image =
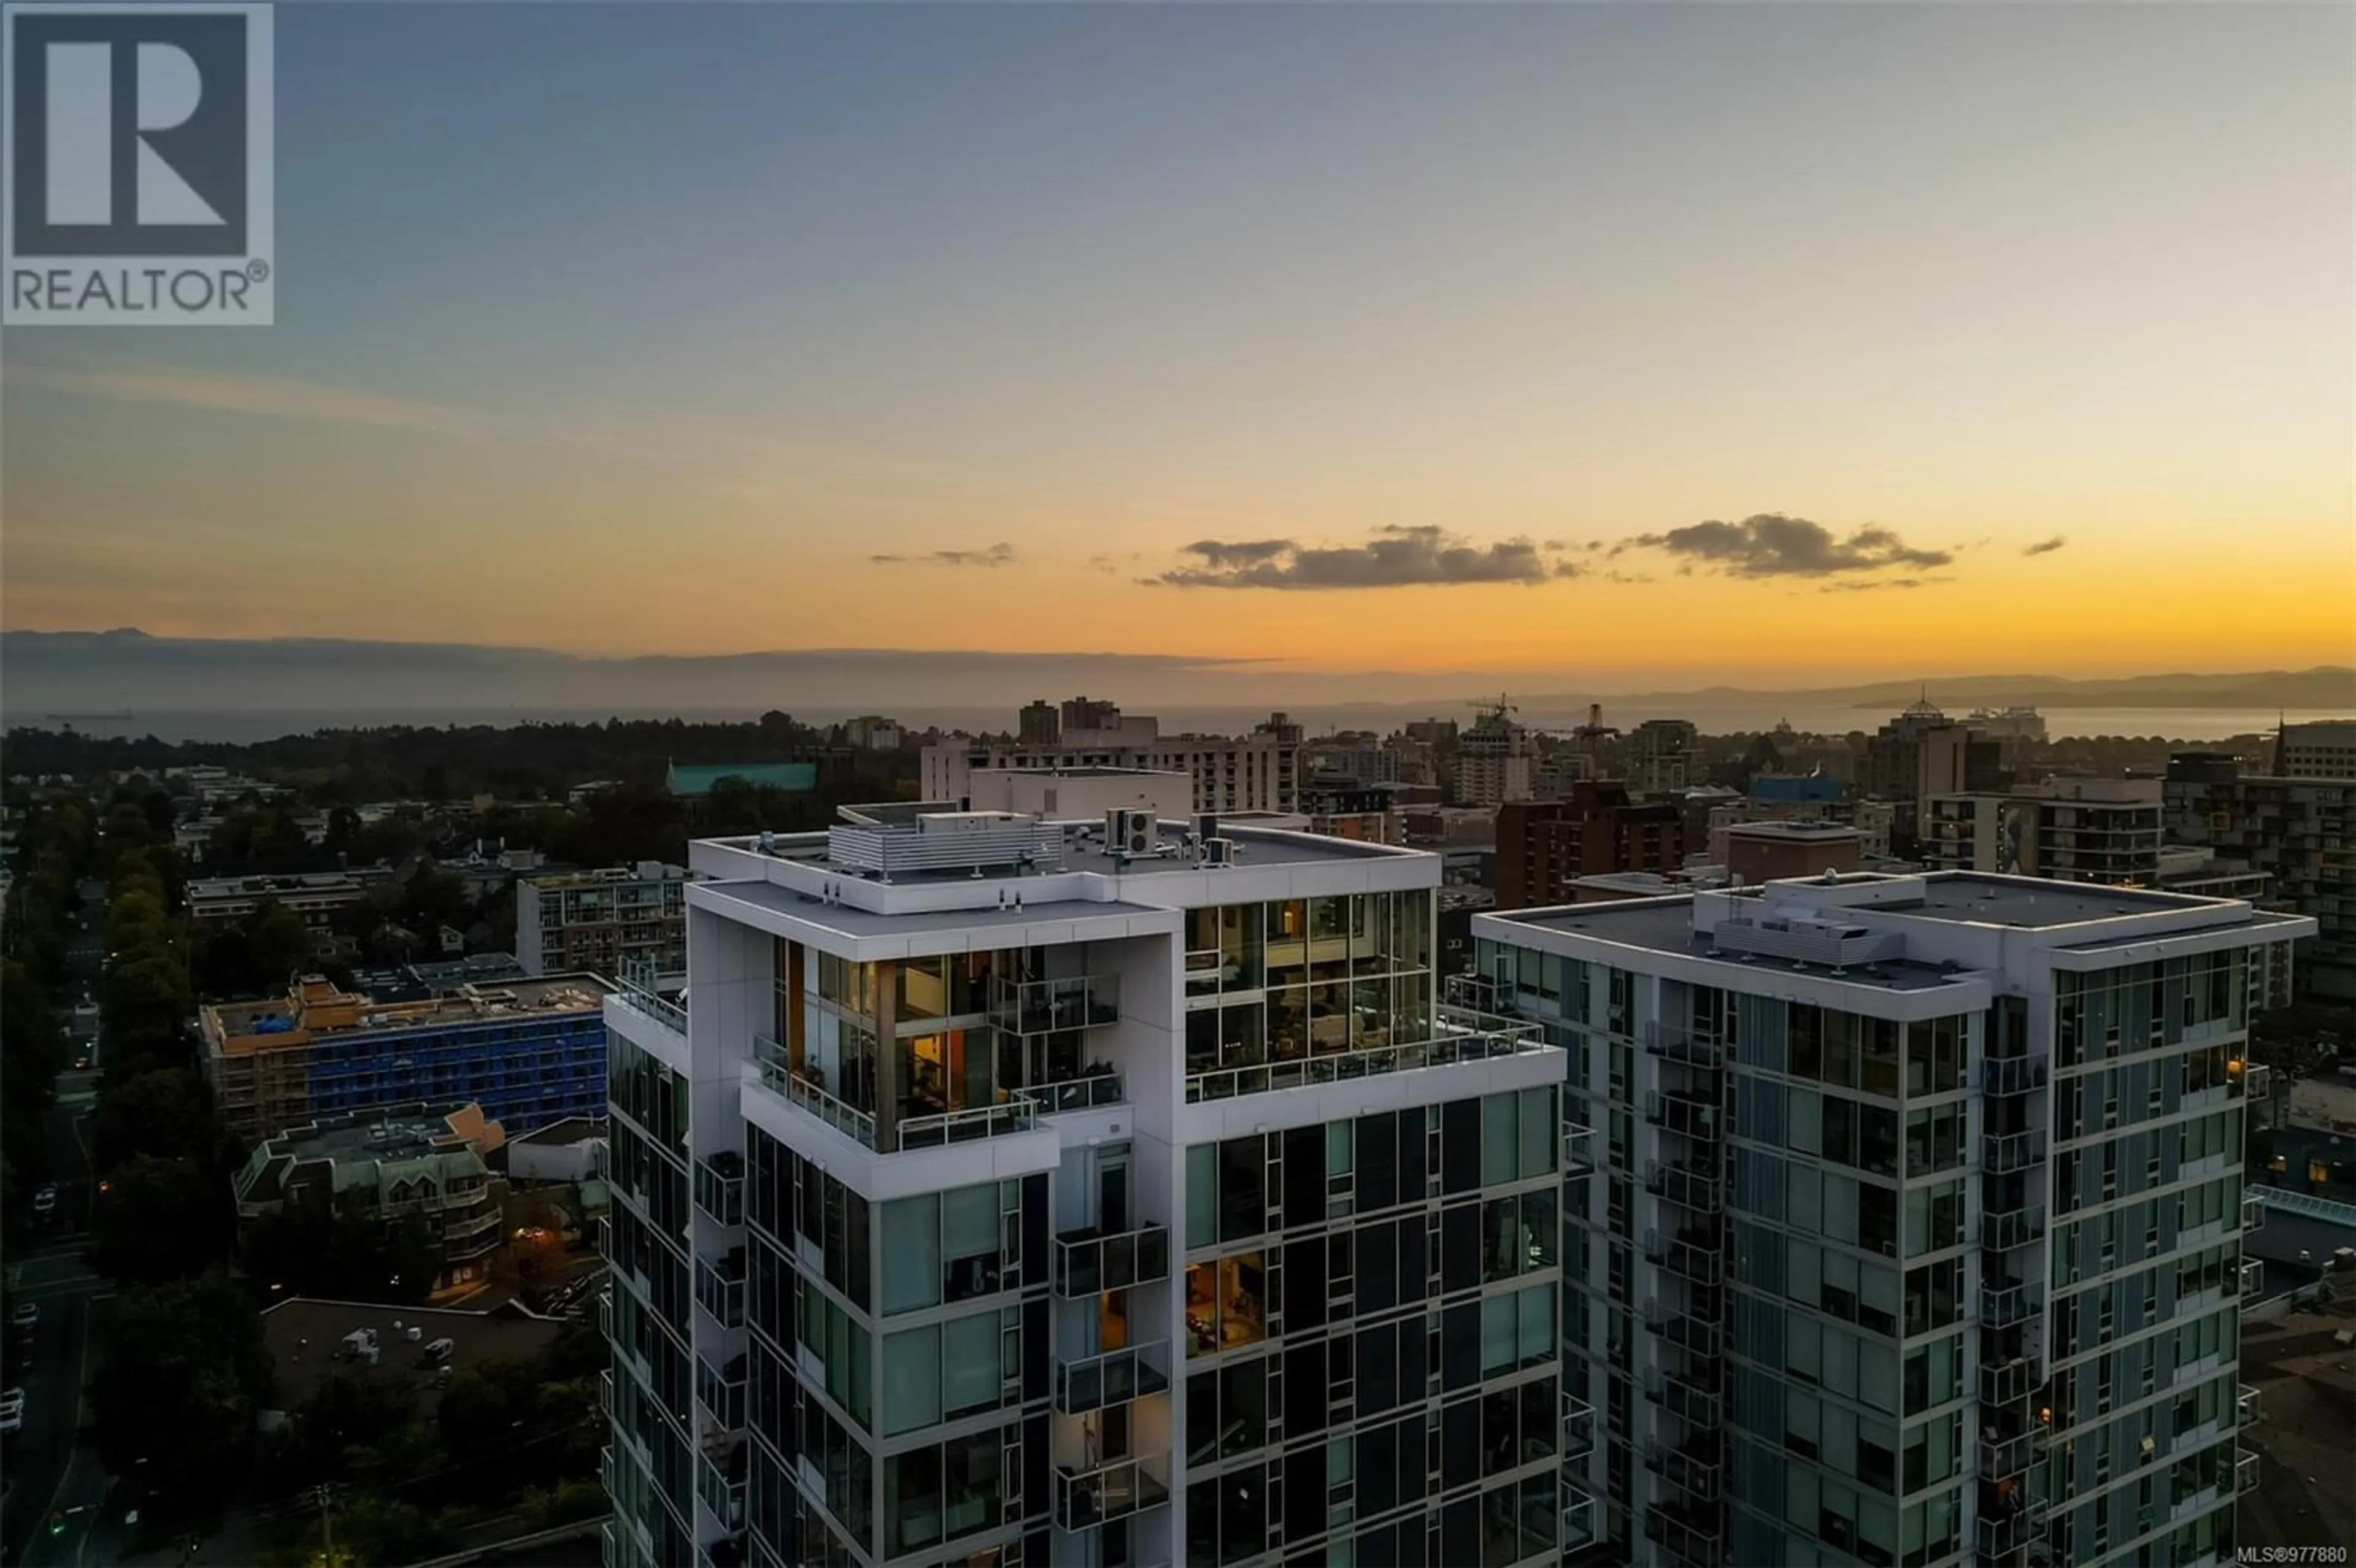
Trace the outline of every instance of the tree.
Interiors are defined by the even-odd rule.
[[[226,1490],[242,1477],[253,1450],[257,1413],[272,1389],[271,1363],[252,1299],[226,1273],[216,1271],[195,1279],[126,1291],[118,1304],[108,1355],[89,1390],[102,1458],[118,1475],[140,1474],[164,1498],[188,1500]]]
[[[116,1279],[156,1284],[198,1274],[228,1254],[221,1202],[209,1164],[188,1158],[156,1158],[142,1155],[134,1157],[110,1175],[97,1205],[93,1265]]]
[[[91,1120],[93,1160],[101,1170],[111,1170],[140,1156],[209,1166],[217,1153],[209,1098],[199,1076],[191,1069],[175,1067],[145,1072],[110,1090]]]
[[[404,1373],[389,1368],[356,1367],[333,1372],[323,1378],[304,1407],[294,1413],[294,1441],[290,1459],[296,1486],[385,1476],[410,1456],[415,1446],[403,1437],[418,1422],[418,1399],[413,1381]]]
[[[414,1214],[391,1223],[368,1215],[356,1202],[348,1201],[333,1212],[300,1206],[262,1218],[247,1225],[241,1246],[250,1273],[272,1287],[284,1287],[285,1294],[398,1305],[419,1305],[429,1297],[440,1265],[440,1251],[429,1223]]]
[[[301,917],[274,899],[263,900],[248,923],[245,935],[251,963],[261,987],[273,988],[309,966],[312,951],[311,933]]]

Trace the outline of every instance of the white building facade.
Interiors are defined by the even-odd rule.
[[[685,1008],[629,993],[608,1006],[614,1060],[609,1564],[1067,1565],[1558,1563],[1592,1510],[1562,1479],[1587,1424],[1558,1382],[1564,1055],[1532,1026],[1445,1007],[1433,973],[1438,856],[1240,827],[1211,840],[1139,813],[1087,824],[905,805],[859,809],[826,834],[694,844]]]

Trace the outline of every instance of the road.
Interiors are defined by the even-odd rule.
[[[36,1302],[41,1314],[15,1381],[26,1394],[25,1422],[0,1458],[10,1484],[0,1511],[0,1552],[10,1564],[71,1564],[109,1485],[93,1452],[78,1446],[82,1400],[91,1369],[91,1318],[113,1288],[88,1267],[94,1192],[84,1124],[96,1094],[96,1072],[67,1072],[57,1080],[58,1096],[44,1125],[52,1171],[60,1192],[57,1211],[18,1263],[22,1271],[12,1300]],[[103,955],[104,887],[93,880],[82,883],[82,916],[92,927],[87,939],[78,931],[69,951],[75,989],[94,982]],[[63,1513],[69,1528],[52,1535],[45,1520]]]

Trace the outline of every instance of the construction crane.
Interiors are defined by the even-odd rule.
[[[1517,706],[1512,703],[1506,694],[1501,692],[1493,704],[1485,696],[1469,699],[1466,705],[1472,708],[1484,718],[1491,717],[1501,719],[1507,715],[1518,713]]]
[[[1571,734],[1574,739],[1585,742],[1592,742],[1607,737],[1618,736],[1621,732],[1617,728],[1602,724],[1601,703],[1590,703],[1589,709],[1589,718],[1586,723],[1573,728]]]

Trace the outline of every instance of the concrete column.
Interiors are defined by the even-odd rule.
[[[877,1043],[875,1126],[879,1151],[897,1151],[897,1119],[902,1089],[894,1034],[896,1022],[897,961],[884,960],[874,964],[876,988],[875,1008],[872,1019]]]

